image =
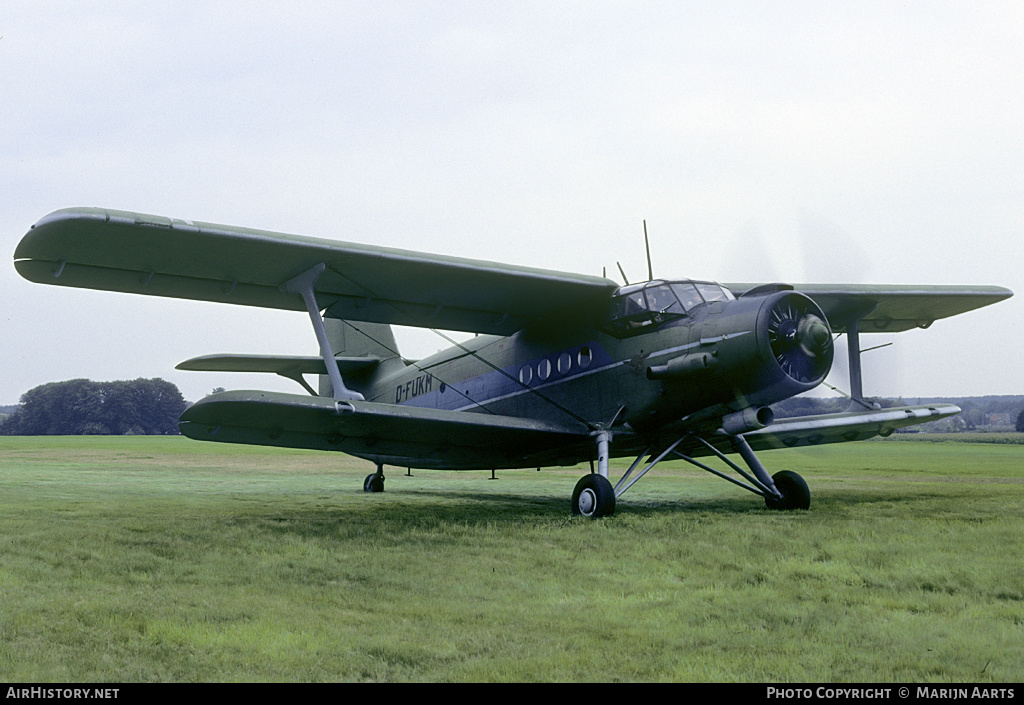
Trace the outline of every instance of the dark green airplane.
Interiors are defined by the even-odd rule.
[[[612,514],[617,498],[660,461],[680,458],[762,496],[770,509],[806,509],[811,501],[806,482],[790,470],[769,475],[754,451],[859,440],[959,413],[957,406],[941,404],[879,409],[863,400],[859,333],[904,331],[1006,299],[1013,293],[1001,287],[727,284],[686,280],[655,280],[624,286],[596,277],[109,210],[74,208],[51,213],[32,227],[15,250],[15,266],[24,278],[42,283],[302,311],[308,312],[321,350],[318,357],[213,355],[182,362],[178,369],[277,373],[299,382],[309,394],[239,391],[216,393],[188,408],[180,418],[181,433],[198,440],[342,451],[377,464],[363,484],[366,491],[383,491],[383,465],[451,470],[529,468],[590,462],[591,471],[578,482],[572,496],[572,512],[595,517]],[[830,373],[834,334],[847,334],[852,405],[845,413],[775,420],[770,404],[816,388]],[[478,333],[477,337],[421,360],[404,359],[398,352],[391,324]],[[636,457],[616,486],[609,481],[609,457]],[[700,458],[717,458],[741,478],[706,465]],[[303,375],[319,375],[318,391]]]

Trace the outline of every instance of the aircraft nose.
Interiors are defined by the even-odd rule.
[[[789,378],[801,384],[815,385],[821,382],[828,373],[832,363],[833,351],[831,330],[820,308],[809,298],[796,292],[783,292],[766,298],[764,320],[771,355],[778,366]]]
[[[816,356],[825,352],[828,348],[831,337],[831,332],[827,325],[817,315],[807,314],[800,320],[797,333],[800,344],[808,354]]]

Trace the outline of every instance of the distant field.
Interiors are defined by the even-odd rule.
[[[0,438],[0,680],[85,682],[190,681],[658,681],[825,682],[1022,682],[1024,632],[1024,471],[1024,447],[1010,443],[909,442],[907,438],[762,454],[767,467],[801,472],[812,488],[810,512],[769,513],[759,498],[687,466],[661,467],[623,496],[615,516],[594,522],[570,516],[568,497],[583,468],[490,473],[446,473],[388,468],[387,492],[369,496],[360,490],[370,465],[340,455],[196,443],[180,437]]]
[[[892,436],[887,440],[920,441],[925,441],[941,443],[990,443],[1024,445],[1024,433],[1009,431],[987,431],[983,432],[933,433],[899,433]]]

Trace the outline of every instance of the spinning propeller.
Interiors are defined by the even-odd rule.
[[[803,296],[787,296],[780,299],[770,310],[768,324],[768,337],[771,351],[780,367],[789,377],[803,383],[812,383],[820,381],[829,373],[833,358],[833,348],[831,332],[820,309],[809,299]]]

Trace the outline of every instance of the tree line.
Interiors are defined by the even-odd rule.
[[[12,414],[0,420],[0,435],[164,435],[178,433],[177,420],[188,405],[175,385],[162,379],[140,379],[128,381],[96,382],[82,379],[43,384],[26,392]]]
[[[130,381],[96,382],[84,379],[44,384],[27,391],[9,416],[0,418],[0,435],[159,435],[178,434],[178,418],[188,405],[175,385],[162,379],[140,379]],[[1002,423],[1024,433],[1024,396],[998,396],[946,399],[871,399],[883,407],[942,401],[958,404],[964,410],[958,417],[922,426],[926,430],[946,431],[969,430],[994,424],[997,417],[1006,419]],[[819,398],[798,396],[773,405],[777,418],[842,412],[850,405],[849,399],[843,397]]]

